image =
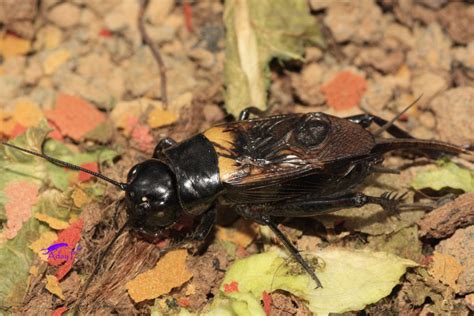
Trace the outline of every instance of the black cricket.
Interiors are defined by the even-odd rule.
[[[296,248],[280,230],[275,222],[275,217],[306,217],[334,211],[343,208],[360,207],[369,203],[380,205],[383,209],[392,211],[402,207],[403,197],[388,193],[378,196],[368,196],[355,190],[370,173],[385,171],[380,165],[383,160],[383,154],[392,150],[409,149],[453,154],[468,153],[464,148],[440,141],[415,139],[393,123],[403,112],[389,122],[377,116],[364,114],[341,118],[322,113],[291,114],[249,119],[250,114],[261,114],[254,108],[248,108],[241,113],[239,120],[218,125],[179,143],[167,138],[160,141],[156,147],[152,158],[134,166],[128,174],[126,183],[121,183],[98,173],[60,161],[54,158],[9,144],[4,145],[44,158],[57,165],[86,172],[113,184],[124,191],[128,217],[127,225],[139,233],[153,238],[159,236],[184,216],[193,216],[198,220],[189,239],[204,240],[214,225],[217,204],[232,204],[238,214],[269,227],[316,283],[318,287],[322,286],[313,269],[303,258]],[[373,123],[380,125],[380,129],[372,134],[367,128]],[[385,131],[394,138],[379,137]]]

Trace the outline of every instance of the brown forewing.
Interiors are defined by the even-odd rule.
[[[290,114],[222,124],[208,130],[203,133],[213,144],[218,155],[220,177],[224,184],[231,187],[244,188],[266,187],[285,183],[309,175],[320,174],[335,175],[339,173],[347,173],[353,166],[350,161],[368,156],[375,143],[372,135],[362,127],[343,119],[321,113],[310,113],[306,114]],[[336,165],[338,170],[332,170]]]

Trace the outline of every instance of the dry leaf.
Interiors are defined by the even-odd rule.
[[[221,292],[214,300],[210,308],[215,310],[215,315],[223,315],[222,306],[233,315],[265,315],[261,302],[263,292],[270,292],[280,289],[294,294],[301,298],[307,303],[310,310],[317,315],[327,315],[331,313],[341,313],[360,310],[364,309],[366,305],[375,303],[392,292],[393,287],[397,285],[408,267],[416,266],[415,262],[386,253],[381,252],[361,251],[332,248],[327,248],[313,254],[318,256],[318,261],[323,263],[316,273],[323,284],[323,288],[316,288],[315,283],[305,271],[298,272],[293,268],[294,264],[288,263],[286,254],[281,251],[272,251],[251,256],[237,261],[228,269],[220,287]]]
[[[333,79],[321,87],[321,91],[326,95],[328,105],[335,109],[337,111],[349,109],[358,105],[367,88],[367,84],[365,80],[362,76],[353,73],[349,71],[341,71]]]
[[[11,239],[14,238],[24,223],[30,218],[32,206],[38,201],[38,186],[33,183],[25,181],[12,181],[5,186],[4,191],[7,201],[5,204],[5,208],[7,220],[6,228],[4,232],[7,239]]]
[[[149,127],[144,125],[136,125],[133,129],[131,135],[132,139],[137,142],[138,146],[142,151],[147,152],[151,152],[154,148],[156,145],[153,137],[150,132],[151,132]]]
[[[74,191],[72,194],[72,198],[75,206],[79,208],[80,208],[84,205],[90,202],[90,198],[87,195],[82,189],[78,188],[74,190]]]
[[[156,106],[149,114],[147,122],[150,128],[156,128],[172,124],[177,121],[178,117],[176,114],[165,110],[162,107]]]
[[[91,162],[89,163],[85,163],[80,165],[80,167],[87,169],[94,172],[99,172],[98,164],[95,162]],[[81,171],[80,171],[78,175],[78,179],[80,182],[84,182],[88,181],[93,178],[94,178],[94,176],[88,173]]]
[[[63,306],[61,307],[60,307],[54,310],[54,313],[53,311],[52,316],[60,316],[65,312],[69,309],[68,308],[64,306]]]
[[[65,298],[63,294],[62,289],[57,278],[55,276],[51,275],[46,275],[47,282],[46,285],[46,289],[53,294],[64,300]]]
[[[146,98],[136,99],[137,100],[119,102],[114,108],[111,113],[110,117],[117,127],[125,129],[127,134],[131,130],[130,125],[129,119],[133,117],[138,123],[138,118],[144,114],[148,108],[162,108],[163,105],[162,102],[149,99]]]
[[[16,102],[14,110],[12,116],[14,121],[20,124],[24,127],[33,127],[38,125],[39,121],[43,118],[43,114],[41,110],[38,105],[31,101],[30,99],[22,98]]]
[[[79,140],[87,133],[93,130],[100,124],[105,121],[105,115],[86,101],[78,97],[64,94],[59,94],[56,101],[56,106],[53,110],[45,112],[47,117],[56,124],[63,135],[69,136],[75,140]]]
[[[56,273],[57,280],[60,280],[69,272],[72,267],[74,260],[74,258],[72,254],[72,250],[76,248],[76,246],[80,239],[84,220],[80,219],[73,223],[67,228],[59,233],[57,240],[53,243],[66,243],[68,246],[69,253],[71,256],[66,258],[62,257],[58,257],[56,258],[52,257],[48,259],[48,263],[54,266],[60,266]]]
[[[30,243],[29,248],[33,250],[41,259],[42,260],[46,262],[48,261],[48,255],[44,253],[44,249],[46,249],[54,243],[54,242],[57,238],[57,234],[53,232],[47,231],[43,233],[42,233],[40,237],[35,241],[31,244]]]
[[[37,277],[39,274],[39,268],[36,266],[31,266],[29,272],[32,276]]]
[[[46,75],[50,75],[54,73],[57,69],[69,59],[71,54],[68,50],[64,49],[60,49],[48,55],[46,59],[44,60],[43,65],[43,70]]]
[[[34,216],[37,219],[48,224],[50,227],[56,230],[61,230],[66,229],[69,225],[70,224],[66,222],[42,213],[35,213]]]
[[[132,299],[136,302],[140,302],[149,299],[154,299],[161,295],[169,293],[174,288],[182,285],[192,277],[192,274],[188,271],[186,266],[187,250],[183,249],[168,252],[157,264],[156,267],[139,275],[134,279],[130,281],[125,285]]]
[[[10,34],[6,34],[3,38],[0,39],[0,54],[5,58],[21,55],[25,55],[30,49],[31,45],[30,41],[26,40]]]
[[[463,269],[462,265],[453,257],[449,255],[440,253],[435,251],[428,271],[435,278],[443,283],[448,285],[452,288],[456,290],[458,287],[456,282]]]
[[[256,236],[258,232],[258,225],[251,221],[240,218],[232,227],[222,227],[218,226],[216,234],[217,239],[234,243],[245,248],[253,241]]]

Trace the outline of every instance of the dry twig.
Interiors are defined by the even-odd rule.
[[[167,84],[166,71],[164,63],[160,53],[157,46],[153,42],[146,31],[145,24],[145,12],[149,2],[149,0],[140,0],[140,9],[138,15],[138,25],[139,31],[141,35],[143,43],[145,43],[151,50],[153,56],[157,63],[159,67],[160,77],[161,93],[162,101],[166,107],[168,103],[167,90]]]

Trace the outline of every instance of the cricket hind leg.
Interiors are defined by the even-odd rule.
[[[238,118],[239,121],[249,119],[250,115],[251,114],[255,115],[258,117],[262,117],[266,115],[266,111],[260,110],[259,108],[251,106],[252,107],[248,107],[241,111]]]
[[[382,127],[389,123],[388,121],[380,117],[370,114],[360,114],[358,115],[351,116],[344,118],[352,122],[358,124],[367,129],[373,122],[380,127]],[[388,127],[386,131],[394,137],[399,138],[415,138],[407,132],[403,130],[397,126],[392,124]]]
[[[322,199],[304,199],[275,203],[251,205],[252,204],[244,204],[236,205],[236,210],[241,216],[255,221],[263,225],[268,226],[283,244],[288,251],[310,276],[315,282],[317,286],[322,288],[322,285],[314,270],[308,262],[303,258],[298,250],[272,220],[272,216],[279,217],[285,217],[312,216],[335,211],[344,207],[360,207],[367,204],[377,204],[382,206],[386,211],[393,212],[397,210],[407,193],[400,195],[389,193],[385,193],[378,197],[368,196],[362,193],[354,193],[342,197]]]
[[[396,212],[400,206],[406,207],[402,203],[407,193],[401,195],[390,193],[385,193],[379,196],[369,196],[359,192],[336,197],[312,197],[311,195],[273,203],[249,205],[249,209],[245,212],[239,212],[242,216],[250,218],[259,214],[265,214],[273,216],[290,217],[308,217],[333,212],[343,208],[359,208],[367,204],[376,204],[382,206],[383,209],[390,212]]]
[[[314,270],[311,266],[301,255],[299,251],[273,221],[271,217],[267,215],[263,214],[259,212],[254,212],[250,209],[253,207],[249,205],[237,205],[236,210],[239,214],[246,218],[250,218],[258,223],[269,227],[272,231],[283,244],[288,251],[296,261],[297,261],[316,283],[317,288],[323,288],[322,284],[316,274]]]

